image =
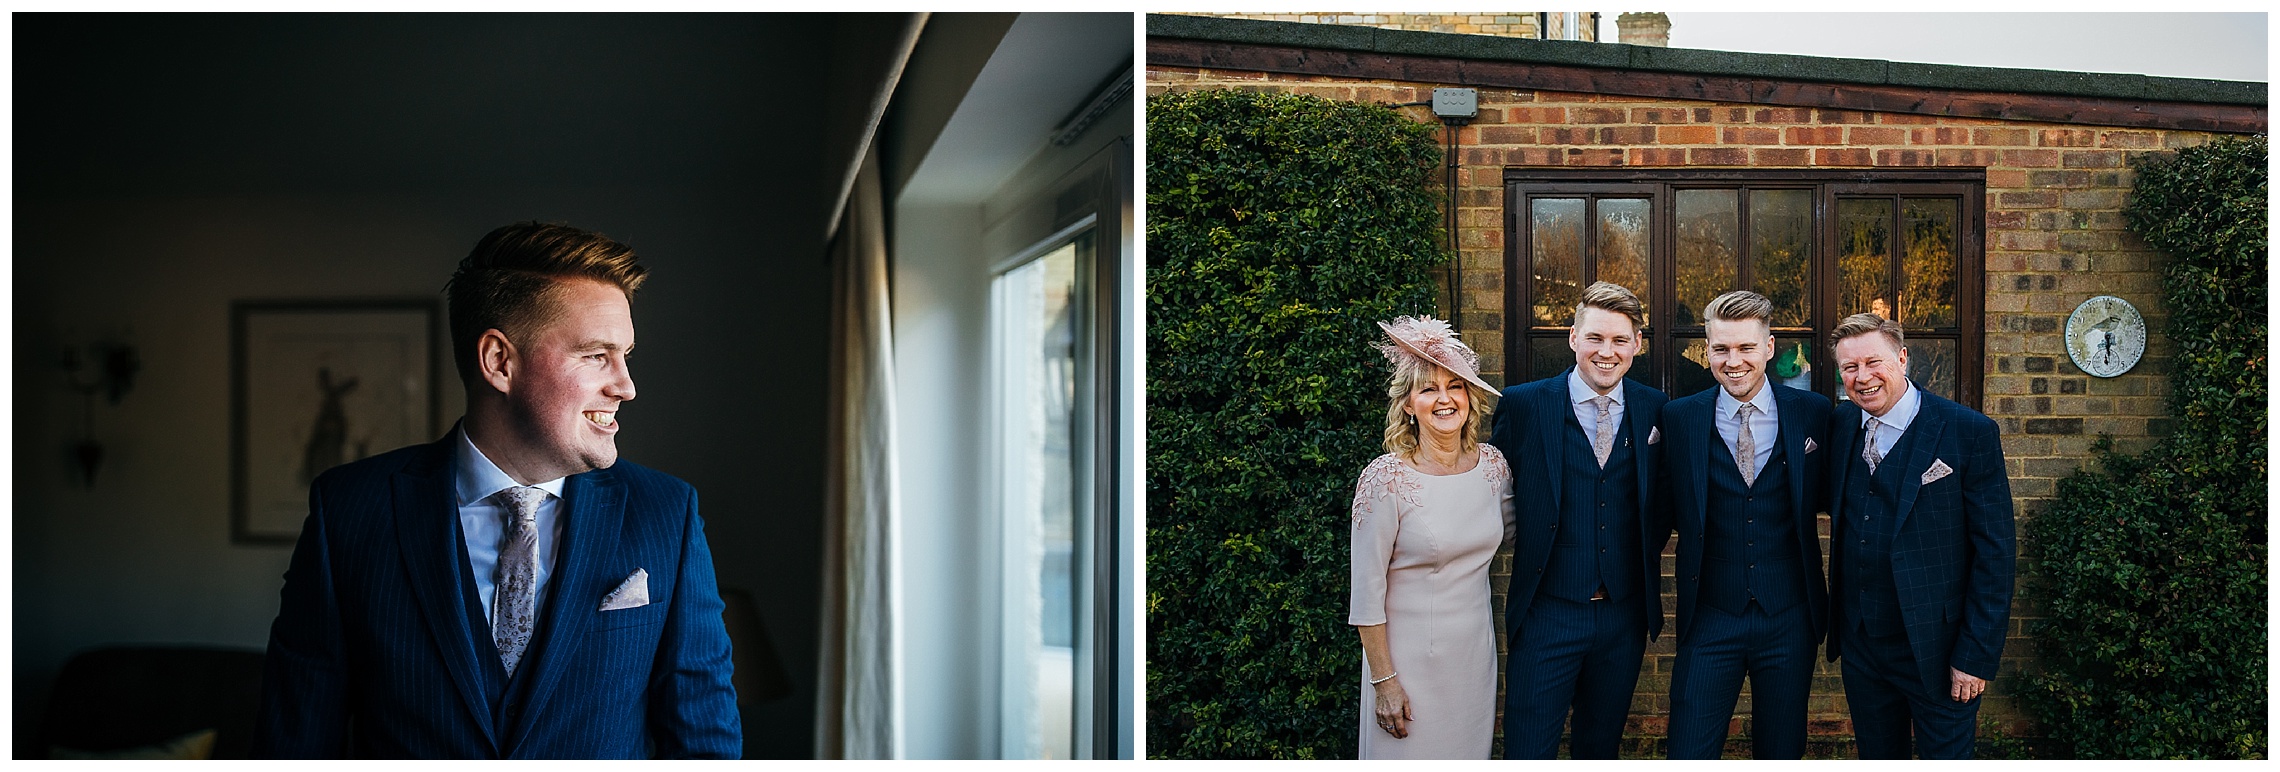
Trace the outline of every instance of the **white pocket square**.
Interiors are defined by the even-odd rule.
[[[1650,427],[1650,436],[1647,442],[1651,445],[1659,443],[1661,436],[1659,430],[1659,426]]]
[[[1953,470],[1942,461],[1935,459],[1934,464],[1922,475],[1920,484],[1929,484],[1952,474]]]
[[[615,589],[605,596],[600,605],[599,611],[608,611],[641,607],[650,604],[648,589],[648,575],[645,569],[638,568]]]
[[[1809,437],[1804,439],[1804,452],[1808,454],[1815,452],[1818,448],[1818,444],[1811,438]]]

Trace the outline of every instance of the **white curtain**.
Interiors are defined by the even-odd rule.
[[[818,757],[829,759],[888,759],[902,756],[902,685],[897,654],[901,604],[893,573],[899,562],[899,484],[896,463],[893,351],[884,215],[876,144],[867,150],[831,249],[833,285],[831,359],[832,388],[829,423],[825,532],[825,585],[818,697],[816,748]]]

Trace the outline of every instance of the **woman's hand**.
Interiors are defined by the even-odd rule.
[[[1380,728],[1397,739],[1406,738],[1409,724],[1412,720],[1409,703],[1398,675],[1375,686],[1375,710],[1377,723]]]

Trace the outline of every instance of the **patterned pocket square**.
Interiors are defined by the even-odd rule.
[[[1650,427],[1650,436],[1647,442],[1651,445],[1659,443],[1661,438],[1659,426]]]
[[[645,569],[637,568],[624,582],[603,598],[599,611],[608,611],[641,607],[650,604],[648,589],[648,575]]]
[[[1934,464],[1921,476],[1921,484],[1929,484],[1952,474],[1953,470],[1942,461],[1935,459]]]
[[[1809,454],[1817,450],[1818,446],[1814,439],[1809,437],[1804,439],[1804,452]]]

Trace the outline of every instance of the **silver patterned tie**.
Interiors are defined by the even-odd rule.
[[[496,647],[507,675],[511,677],[527,647],[533,632],[538,561],[536,514],[547,493],[535,487],[513,487],[501,493],[510,506],[500,549],[495,581],[496,590],[492,626]]]
[[[1605,467],[1613,446],[1615,426],[1611,414],[1612,397],[1605,395],[1600,395],[1591,399],[1597,409],[1594,443],[1594,450],[1598,464],[1601,468]]]
[[[1867,419],[1864,430],[1865,436],[1862,457],[1873,474],[1883,458],[1883,454],[1879,451],[1877,439],[1879,430],[1882,425],[1876,417],[1871,416]]]
[[[1753,403],[1743,402],[1736,413],[1739,424],[1739,431],[1736,442],[1736,460],[1740,474],[1746,487],[1754,485],[1754,478],[1756,471],[1754,466],[1755,442],[1752,430],[1751,414],[1756,409]]]

